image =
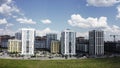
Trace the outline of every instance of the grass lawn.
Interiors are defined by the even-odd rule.
[[[19,60],[5,59],[0,59],[0,68],[120,68],[120,58],[105,58],[103,59],[83,59],[79,60],[81,59],[77,60]]]

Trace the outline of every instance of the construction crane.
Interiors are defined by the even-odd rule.
[[[116,37],[119,36],[120,36],[120,35],[111,35],[109,36],[114,38],[114,42],[116,42]]]

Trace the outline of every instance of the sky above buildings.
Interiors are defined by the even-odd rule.
[[[68,28],[74,30],[76,33],[77,31],[77,36],[83,36],[88,37],[88,31],[95,29],[100,29],[105,31],[105,39],[113,39],[108,36],[111,34],[115,34],[120,35],[120,0],[0,0],[0,34],[8,34],[12,35],[16,32],[21,28],[34,28],[37,30],[36,33],[41,36],[46,34],[47,33],[56,33],[60,34],[61,31]],[[119,39],[120,37],[116,37]]]

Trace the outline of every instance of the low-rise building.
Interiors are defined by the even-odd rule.
[[[21,49],[22,45],[21,44],[21,40],[14,39],[10,39],[9,41],[8,39],[8,52],[13,53],[21,53]]]
[[[60,42],[56,40],[52,40],[54,41],[51,41],[51,48],[50,52],[54,54],[55,54],[59,53],[60,49]]]
[[[111,41],[107,41],[104,43],[105,47],[105,52],[108,53],[120,53],[120,41],[115,42]]]

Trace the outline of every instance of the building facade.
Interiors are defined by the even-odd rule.
[[[59,52],[60,50],[60,42],[56,40],[52,40],[54,41],[51,41],[51,48],[50,52],[54,54],[57,54],[61,52]]]
[[[88,40],[83,37],[77,37],[76,40],[76,53],[77,53],[86,52],[84,53],[88,52],[88,44],[89,46]]]
[[[22,44],[21,40],[14,39],[10,39],[9,41],[8,39],[8,52],[13,53],[21,53],[21,50]]]
[[[36,36],[35,39],[35,49],[45,49],[46,47],[46,36],[40,37],[41,36]]]
[[[34,43],[35,39],[34,41],[35,35],[35,29],[29,28],[22,28],[21,30],[22,36],[21,34],[22,38],[21,37],[22,41],[22,50],[21,55],[30,56],[34,55]]]
[[[22,36],[21,38],[21,32],[17,32],[16,34],[15,32],[15,39],[21,40]]]
[[[51,45],[50,47],[51,44],[52,39],[53,40],[57,40],[57,34],[51,33],[47,34],[46,35],[46,49],[50,50]]]
[[[8,46],[8,40],[14,38],[9,35],[3,35],[1,36],[0,37],[0,47],[5,48],[9,47]]]
[[[69,29],[64,30],[61,34],[61,51],[62,55],[68,55],[69,56],[77,54],[76,53],[76,45],[75,47],[76,39],[76,33],[73,31]]]
[[[120,41],[118,41],[116,45],[116,53],[120,53]]]
[[[92,55],[104,55],[104,32],[101,30],[92,30],[94,31],[89,31],[89,54]]]
[[[115,41],[117,42],[111,41],[106,41],[104,44],[104,48],[106,53],[112,53],[110,54],[120,53],[120,41]]]

